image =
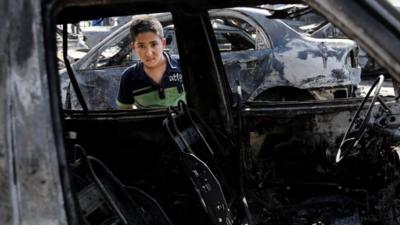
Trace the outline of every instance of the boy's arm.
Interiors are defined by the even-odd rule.
[[[132,95],[130,86],[128,82],[129,82],[129,79],[127,78],[128,74],[124,72],[124,73],[121,78],[120,85],[117,98],[116,100],[116,104],[118,108],[118,109],[125,110],[133,109],[134,99]]]
[[[123,110],[129,110],[133,109],[133,104],[127,104],[121,103],[117,98],[116,102],[116,106],[117,104],[118,109]]]

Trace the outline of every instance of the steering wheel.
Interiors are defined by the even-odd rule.
[[[370,119],[372,110],[374,107],[377,100],[379,100],[382,105],[385,103],[379,99],[378,95],[382,86],[384,80],[384,76],[380,75],[374,82],[370,88],[367,94],[364,98],[361,104],[353,117],[349,126],[341,142],[338,150],[336,156],[336,163],[338,163],[342,160],[344,156],[350,155],[350,152],[358,145],[359,141],[365,133],[368,123]],[[363,118],[360,116],[361,112],[373,91],[374,91],[374,95]],[[346,143],[345,151],[342,150]],[[354,127],[355,131],[356,132],[352,132]],[[386,104],[384,107],[387,108]],[[350,144],[350,146],[347,145]]]

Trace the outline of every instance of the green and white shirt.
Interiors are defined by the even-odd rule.
[[[133,105],[140,109],[141,108],[150,108],[161,107],[176,106],[179,100],[186,101],[186,94],[184,88],[182,74],[180,69],[179,60],[171,58],[170,54],[164,53],[164,55],[167,60],[167,67],[164,73],[160,84],[155,83],[146,73],[144,70],[142,61],[126,69],[123,73],[121,78],[120,87],[117,100],[117,105],[125,107]]]

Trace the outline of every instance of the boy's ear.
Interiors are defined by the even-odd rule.
[[[165,38],[162,39],[163,48],[166,48],[167,47],[167,43]]]

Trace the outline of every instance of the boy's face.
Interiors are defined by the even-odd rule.
[[[137,35],[133,44],[133,49],[138,55],[140,59],[144,64],[145,66],[149,68],[156,67],[162,63],[163,61],[163,55],[162,53],[165,46],[165,40],[160,38],[156,33],[150,31],[148,32],[144,32]]]

